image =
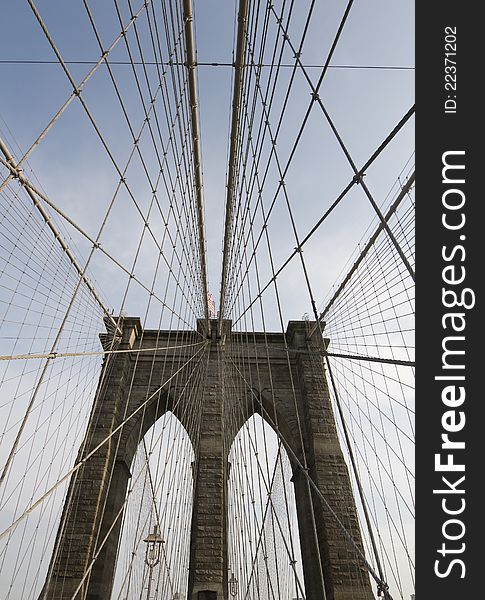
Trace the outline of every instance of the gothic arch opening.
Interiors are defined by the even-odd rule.
[[[193,500],[193,480],[192,467],[195,457],[193,446],[187,431],[172,412],[167,411],[148,430],[137,448],[131,467],[131,474],[117,555],[116,569],[111,599],[135,600],[142,597],[183,598],[187,593],[191,519]],[[153,554],[149,555],[152,544]],[[147,539],[154,540],[150,544]]]
[[[270,600],[282,598],[305,598],[295,495],[292,479],[292,468],[285,448],[278,440],[276,433],[260,415],[254,414],[244,424],[236,435],[229,451],[228,506],[227,526],[228,530],[228,569],[229,587],[232,580],[238,595],[247,599]]]

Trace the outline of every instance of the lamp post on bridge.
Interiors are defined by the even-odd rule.
[[[230,595],[234,597],[237,595],[238,591],[238,582],[234,574],[235,573],[231,573],[231,577],[228,582],[229,590]]]
[[[148,535],[143,541],[147,544],[145,562],[149,569],[147,593],[147,600],[150,600],[151,587],[153,572],[153,568],[160,562],[161,546],[164,541],[160,534],[158,525],[154,525],[153,532]]]

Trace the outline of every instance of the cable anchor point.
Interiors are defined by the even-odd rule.
[[[380,598],[384,598],[388,596],[387,591],[388,593],[389,587],[386,583],[382,582],[377,584],[377,597]]]

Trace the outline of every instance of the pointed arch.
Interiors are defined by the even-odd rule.
[[[249,420],[256,415],[261,418],[264,422],[274,433],[277,437],[282,439],[293,451],[297,456],[301,455],[301,447],[295,434],[298,429],[296,421],[296,413],[289,410],[287,399],[272,395],[269,389],[264,388],[260,391],[255,388],[252,388],[238,400],[239,407],[237,413],[234,414],[233,419],[235,419],[230,436],[231,444],[235,440],[238,434]]]
[[[239,583],[239,594],[243,597],[277,598],[282,597],[304,597],[304,589],[295,494],[292,482],[292,469],[288,455],[273,426],[258,413],[253,412],[236,434],[228,453],[229,466],[228,499],[228,567]]]
[[[185,441],[189,475],[185,478],[188,486],[192,484],[192,464],[201,404],[200,379],[201,359],[193,361],[197,353],[202,356],[202,347],[195,351],[190,347],[179,353],[179,346],[172,341],[172,332],[147,332],[142,339],[147,348],[159,347],[162,351],[132,353],[135,342],[141,339],[141,327],[138,319],[123,318],[123,337],[118,348],[122,351],[104,364],[84,441],[77,457],[82,466],[70,483],[48,575],[41,596],[43,598],[59,598],[58,591],[62,589],[63,598],[70,598],[79,593],[95,598],[110,598],[115,574],[116,560],[119,551],[120,533],[127,503],[136,490],[135,475],[132,471],[137,450],[151,428],[163,427],[163,422],[168,419],[179,428],[176,438]],[[180,474],[180,453],[176,453],[177,463],[173,471]],[[193,494],[191,489],[188,495],[192,501]],[[151,522],[161,521],[154,517]]]
[[[120,446],[119,460],[124,460],[127,467],[129,468],[136,454],[140,441],[144,439],[148,432],[167,414],[173,415],[183,429],[183,431],[191,441],[192,447],[196,447],[196,437],[188,422],[187,411],[187,404],[180,401],[177,395],[177,389],[170,392],[161,390],[146,402],[144,397],[137,398],[135,393],[133,396],[132,405],[134,411],[139,405],[146,404],[136,417],[132,419],[125,425]]]
[[[194,449],[188,432],[174,413],[167,409],[146,431],[134,455],[130,469],[132,477],[125,509],[118,548],[113,590],[111,598],[141,597],[150,577],[153,591],[161,597],[174,597],[177,593],[183,596],[187,591],[191,517],[193,502],[193,484],[192,467],[195,457]],[[155,525],[163,540],[160,549],[160,561],[151,571],[145,562],[147,535],[154,530]]]

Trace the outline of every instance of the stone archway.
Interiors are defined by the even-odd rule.
[[[278,442],[278,437],[272,426],[255,412],[244,424],[236,435],[229,451],[228,458],[230,464],[228,486],[228,560],[229,572],[235,575],[239,594],[248,598],[269,598],[278,597],[305,598],[298,525],[296,514],[296,501],[292,477],[292,466],[284,446]]]
[[[179,419],[168,409],[146,433],[136,452],[130,469],[132,476],[129,485],[127,503],[124,510],[112,594],[112,598],[141,598],[146,596],[146,590],[149,580],[154,597],[169,598],[187,591],[191,517],[193,501],[193,467],[195,456],[190,437]],[[153,531],[156,524],[164,543],[160,548],[160,559],[153,569],[148,569],[145,561],[147,548],[144,538]],[[149,462],[150,470],[146,469]]]
[[[81,467],[73,474],[65,502],[48,573],[40,598],[47,600],[70,599],[74,596],[91,600],[109,600],[113,583],[124,505],[131,476],[130,468],[139,442],[158,419],[170,410],[187,430],[187,382],[192,373],[190,362],[184,366],[194,354],[193,348],[186,348],[171,352],[128,352],[108,356],[104,362],[87,430],[76,461]],[[142,331],[139,318],[124,318],[121,323],[123,334],[118,350],[168,347],[174,332],[145,331],[141,339]],[[112,344],[103,333],[101,339],[108,349]],[[193,446],[197,440],[191,438]]]
[[[373,596],[366,568],[350,547],[343,525],[363,554],[362,539],[348,469],[341,449],[326,378],[323,357],[327,344],[316,328],[310,340],[307,335],[313,324],[302,321],[290,321],[285,334],[267,333],[231,333],[236,344],[250,337],[251,343],[245,354],[245,362],[237,368],[250,393],[236,400],[241,405],[240,420],[235,426],[233,434],[256,412],[278,433],[288,451],[292,467],[301,547],[306,596],[306,600],[370,600]],[[310,487],[302,466],[332,507],[333,515]]]
[[[137,363],[131,353],[120,354],[105,363],[85,442],[77,460],[84,460],[108,434],[110,439],[85,463],[71,483],[46,584],[41,598],[70,599],[81,584],[81,597],[90,600],[110,600],[120,529],[117,518],[122,508],[130,475],[129,467],[139,440],[165,411],[171,410],[192,435],[197,458],[194,473],[194,500],[191,524],[188,600],[199,600],[209,593],[219,600],[227,599],[227,488],[228,468],[225,441],[233,439],[242,424],[255,413],[260,413],[279,433],[290,451],[300,536],[306,540],[301,549],[307,600],[369,600],[372,595],[367,573],[359,560],[349,554],[348,540],[335,516],[343,523],[357,545],[362,548],[361,536],[347,467],[340,447],[323,365],[324,342],[316,331],[309,341],[306,322],[290,321],[286,334],[250,333],[253,341],[240,375],[251,391],[240,399],[240,423],[233,423],[234,431],[228,431],[224,416],[224,377],[220,364],[228,342],[244,343],[249,333],[231,332],[231,323],[224,320],[221,338],[214,335],[203,344],[200,427],[195,437],[184,421],[186,391],[192,384],[193,367],[190,360],[198,350],[187,348],[178,354],[178,362],[167,360],[171,350],[158,354],[142,353]],[[121,348],[134,348],[142,333],[139,320],[124,318]],[[170,338],[175,332],[143,331],[142,345],[148,349]],[[331,505],[334,513],[330,513],[311,489],[300,465],[306,465],[307,472]],[[96,550],[97,539],[108,539],[98,556]],[[84,577],[88,568],[93,568],[88,581]],[[147,376],[154,371],[158,374],[154,381]],[[127,414],[132,416],[120,430]],[[203,323],[199,323],[199,333],[204,331]],[[258,370],[257,382],[251,375]],[[212,331],[218,330],[214,321]]]

